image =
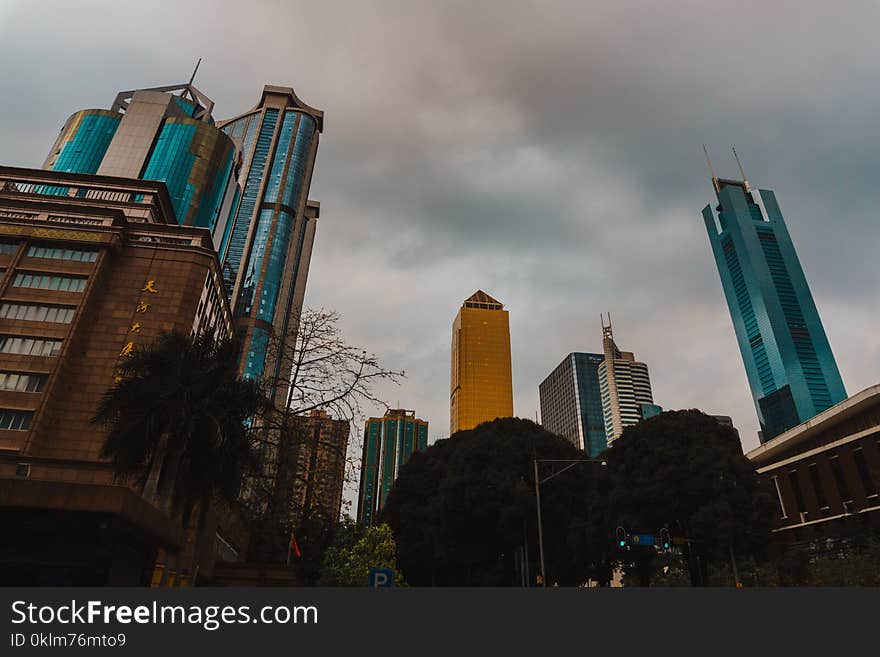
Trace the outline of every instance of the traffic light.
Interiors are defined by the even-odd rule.
[[[668,529],[664,527],[660,530],[659,534],[660,540],[660,546],[663,551],[669,551],[671,544],[670,537]]]
[[[617,547],[622,550],[627,548],[628,541],[628,536],[624,527],[618,526],[616,530]]]

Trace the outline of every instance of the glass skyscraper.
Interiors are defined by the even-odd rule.
[[[289,87],[265,85],[259,103],[246,113],[214,124],[213,102],[190,83],[120,92],[109,110],[93,109],[78,111],[67,120],[43,167],[50,170],[162,181],[167,187],[178,223],[204,227],[211,231],[243,346],[241,373],[248,378],[264,378],[282,385],[272,387],[275,400],[284,401],[283,346],[269,364],[270,337],[277,336],[281,346],[293,341],[303,302],[319,203],[307,200],[324,113],[303,103]],[[65,196],[69,191],[62,187],[45,188],[41,191]]]
[[[270,355],[270,337],[277,336],[280,346],[293,340],[302,306],[319,208],[319,204],[308,200],[308,196],[319,138],[323,125],[323,112],[308,106],[297,97],[292,88],[267,85],[263,90],[259,103],[247,112],[218,124],[221,130],[238,144],[241,154],[241,163],[238,176],[239,190],[214,237],[245,350],[241,372],[248,378],[265,378],[273,382],[282,382],[287,374],[282,372],[284,357],[281,346]],[[286,385],[273,386],[273,394],[281,401],[286,393]]]
[[[479,289],[463,303],[456,316],[452,327],[450,401],[450,433],[471,429],[484,422],[513,416],[512,369],[508,311],[504,309],[503,304]]]
[[[414,412],[401,409],[389,409],[382,418],[369,418],[365,424],[358,509],[358,523],[369,527],[375,523],[378,512],[383,508],[400,468],[407,462],[414,452],[427,449],[428,437],[428,422],[416,418]]]
[[[598,456],[607,446],[598,372],[599,365],[604,361],[604,355],[589,353],[570,353],[539,386],[541,423],[544,428],[571,441],[575,446],[586,451],[591,456]]]
[[[164,181],[170,196],[178,224],[204,227],[215,232],[220,217],[227,215],[235,190],[234,166],[237,158],[234,141],[215,127],[211,111],[214,103],[190,84],[185,84],[122,92],[118,94],[110,110],[90,109],[76,112],[66,122],[43,166],[47,170]],[[43,187],[42,193],[68,195],[67,187]]]
[[[768,440],[846,399],[846,392],[815,304],[774,193],[768,190],[752,190],[747,180],[720,179],[713,175],[712,180],[717,199],[715,207],[707,205],[702,212],[736,334],[761,427],[761,442]]]

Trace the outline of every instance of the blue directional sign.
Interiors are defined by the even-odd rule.
[[[393,570],[382,568],[371,568],[369,574],[369,586],[372,588],[384,588],[393,587],[393,583],[394,575]]]
[[[655,545],[655,538],[653,534],[637,534],[639,533],[630,535],[630,543],[634,546],[638,546],[651,547]]]

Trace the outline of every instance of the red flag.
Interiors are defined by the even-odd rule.
[[[293,532],[291,532],[288,554],[288,560],[289,558],[290,552],[292,549],[297,558],[301,558],[302,556]]]

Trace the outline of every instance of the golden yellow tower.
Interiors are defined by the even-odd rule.
[[[512,417],[513,411],[512,375],[508,311],[503,309],[503,304],[479,289],[464,302],[453,323],[451,361],[450,433],[473,428],[481,423],[501,417]]]

